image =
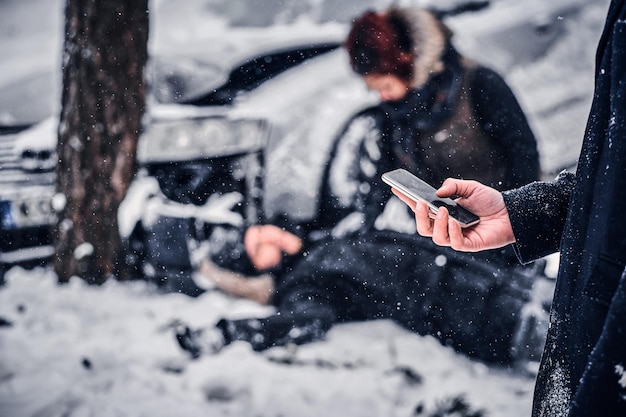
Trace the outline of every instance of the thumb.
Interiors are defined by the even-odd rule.
[[[437,190],[436,195],[443,198],[455,196],[460,197],[467,197],[473,194],[473,193],[477,188],[479,184],[475,181],[467,180],[462,180],[451,178],[447,178],[443,183],[441,187]]]

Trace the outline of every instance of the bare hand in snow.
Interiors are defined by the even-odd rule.
[[[245,233],[244,240],[246,251],[254,266],[261,271],[277,265],[281,261],[283,253],[293,255],[300,251],[302,247],[302,242],[299,237],[276,226],[272,225],[256,225],[248,228]]]

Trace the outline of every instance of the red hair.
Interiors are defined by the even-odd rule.
[[[364,75],[376,74],[381,75],[394,75],[404,81],[411,82],[413,77],[414,67],[412,45],[407,45],[409,37],[406,24],[399,19],[397,15],[388,13],[380,14],[373,11],[368,11],[360,17],[354,20],[349,34],[344,44],[349,54],[352,68],[357,74]]]

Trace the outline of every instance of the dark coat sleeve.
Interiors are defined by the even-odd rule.
[[[502,77],[489,68],[480,67],[475,70],[471,84],[471,97],[479,122],[483,129],[492,139],[496,145],[504,152],[507,172],[505,176],[508,182],[499,189],[512,189],[540,179],[540,166],[536,140],[528,121],[517,99]]]
[[[534,182],[522,187],[502,193],[508,211],[516,240],[515,249],[519,259],[524,264],[558,251],[565,223],[570,196],[574,185],[575,176],[571,173],[562,172],[553,182]]]

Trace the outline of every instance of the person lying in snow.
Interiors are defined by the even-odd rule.
[[[308,224],[293,224],[287,217],[273,224],[250,226],[238,244],[220,246],[200,268],[227,292],[274,304],[277,312],[269,317],[232,320],[225,318],[207,329],[178,328],[177,337],[181,347],[196,357],[238,340],[249,342],[256,351],[287,344],[299,344],[321,339],[333,324],[347,321],[389,318],[422,335],[430,335],[468,355],[488,362],[509,363],[523,358],[537,359],[541,351],[551,293],[536,299],[532,289],[537,278],[536,267],[520,267],[511,248],[474,255],[463,254],[439,247],[416,234],[413,215],[379,178],[384,171],[404,167],[437,187],[447,177],[478,179],[500,190],[515,187],[538,179],[540,171],[536,140],[516,99],[502,78],[491,70],[460,55],[451,44],[452,34],[436,15],[423,9],[392,9],[382,12],[369,11],[355,20],[345,44],[354,70],[370,88],[380,92],[381,103],[354,116],[338,139],[325,175],[318,219]],[[221,267],[243,274],[231,281]],[[261,275],[248,279],[245,275]]]

